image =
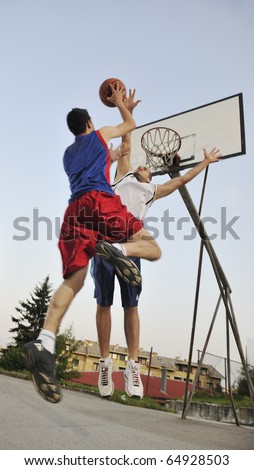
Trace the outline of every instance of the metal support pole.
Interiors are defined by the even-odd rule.
[[[153,347],[151,347],[149,361],[148,373],[147,380],[146,388],[145,392],[145,396],[147,396],[149,384],[150,374],[151,369],[152,357]]]
[[[219,277],[225,289],[230,289],[231,293],[231,288],[219,261],[206,231],[205,230],[204,225],[200,217],[188,191],[185,185],[178,189],[187,208],[201,238],[207,251],[210,258],[216,266],[217,270],[219,274]],[[173,178],[181,176],[179,172],[169,174]]]
[[[189,407],[191,400],[195,391],[196,386],[198,382],[199,376],[203,362],[207,347],[212,331],[219,307],[221,301],[221,297],[220,295],[214,312],[214,313],[210,327],[207,336],[204,347],[202,351],[201,357],[199,361],[197,370],[192,384],[192,388],[189,395],[187,401],[186,399],[186,404],[184,404],[182,415],[182,418],[186,418],[186,417]]]
[[[227,279],[219,261],[204,227],[203,223],[198,213],[187,189],[186,186],[182,186],[179,191],[186,206],[194,223],[201,238],[201,246],[204,245],[206,249],[210,259],[215,275],[220,291],[221,297],[225,306],[227,319],[231,326],[246,375],[252,401],[254,406],[254,389],[245,359],[241,344],[239,333],[237,327],[232,305],[230,297],[231,289]],[[188,369],[188,378],[190,373],[192,350],[194,337],[196,318],[197,302],[198,298],[203,252],[200,250],[200,256],[198,274],[197,287],[195,303],[194,317],[192,330],[190,351]],[[171,178],[179,177],[181,173],[177,172],[175,173],[169,174]],[[185,403],[187,398],[188,383],[187,381],[185,392]],[[235,413],[234,405],[232,401],[232,405]],[[237,415],[236,417],[236,421],[238,425]],[[228,364],[230,360],[228,355]],[[229,304],[231,308],[230,312]]]

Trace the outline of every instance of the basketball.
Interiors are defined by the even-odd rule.
[[[124,87],[126,91],[126,88],[124,84],[120,79],[114,78],[107,78],[101,85],[99,91],[99,95],[101,100],[103,104],[109,107],[116,107],[115,104],[107,100],[107,98],[111,96],[112,93],[110,85],[111,84],[112,84],[114,88],[115,86],[118,81],[120,88],[123,87]]]

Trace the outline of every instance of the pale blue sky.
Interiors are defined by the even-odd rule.
[[[69,196],[68,182],[62,166],[62,157],[65,149],[73,140],[65,122],[67,112],[73,107],[87,107],[97,128],[119,122],[118,110],[105,107],[99,100],[98,89],[103,79],[113,76],[122,79],[128,88],[136,88],[142,102],[136,110],[136,123],[140,125],[242,92],[244,101],[247,154],[210,167],[203,214],[218,218],[217,235],[213,245],[232,288],[232,299],[243,347],[254,337],[253,302],[254,261],[253,252],[253,161],[254,149],[253,126],[254,84],[253,57],[254,33],[253,29],[254,5],[252,0],[129,0],[125,2],[113,0],[42,0],[0,0],[1,84],[1,216],[3,221],[1,235],[1,293],[0,344],[5,344],[10,338],[11,319],[19,300],[27,298],[34,287],[48,275],[55,289],[62,282],[60,257],[55,234],[47,241],[45,222],[40,222],[38,239],[14,240],[12,236],[23,235],[12,226],[18,217],[27,217],[25,226],[32,232],[36,214],[51,220],[53,230],[63,215]],[[180,231],[173,228],[174,241],[168,241],[160,230],[159,243],[163,252],[162,259],[155,263],[143,262],[143,292],[140,302],[141,335],[140,346],[149,351],[151,347],[161,355],[188,357],[199,248],[199,240],[187,241],[183,239],[190,228]],[[72,324],[77,338],[96,340],[95,305],[92,281],[88,275],[85,287],[79,294],[66,314],[62,327]],[[202,349],[219,293],[209,261],[205,255],[194,351]],[[177,219],[188,215],[180,195],[176,193],[152,206],[149,216],[160,217],[167,208]],[[212,354],[225,355],[225,311],[221,307],[208,349]],[[112,343],[125,344],[122,311],[117,290],[113,312]],[[227,219],[240,216],[234,227],[241,240],[228,235],[225,241],[221,239],[219,221],[222,207],[226,207]],[[187,187],[197,205],[199,200],[202,180],[200,176]],[[240,359],[232,339],[232,359]]]

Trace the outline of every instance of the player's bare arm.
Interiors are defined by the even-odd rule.
[[[132,170],[131,161],[131,132],[122,137],[122,143],[119,148],[119,151],[121,155],[121,159],[118,159],[116,175],[114,181],[116,181],[127,173]],[[129,89],[129,94],[124,101],[125,105],[132,115],[134,109],[142,100],[135,100],[136,89],[132,89],[134,90]]]
[[[190,170],[185,174],[179,177],[177,177],[167,182],[162,185],[157,185],[157,192],[155,196],[154,200],[167,196],[173,192],[189,182],[199,174],[211,163],[218,162],[221,156],[220,151],[214,147],[209,153],[205,148],[204,151],[204,159],[200,163]]]
[[[121,137],[135,129],[136,125],[134,118],[129,110],[126,106],[124,101],[125,93],[125,88],[121,87],[117,84],[115,88],[111,84],[112,96],[108,99],[115,104],[119,111],[123,120],[124,121],[117,126],[106,126],[100,129],[101,134],[107,143],[111,138]]]

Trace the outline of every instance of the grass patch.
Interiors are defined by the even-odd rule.
[[[119,403],[126,405],[152,409],[169,412],[170,410],[162,404],[158,403],[155,399],[149,397],[145,397],[141,400],[136,398],[132,398],[128,396],[125,392],[117,390],[115,390],[113,397],[110,398],[110,400]]]
[[[82,391],[86,392],[91,392],[98,393],[98,387],[85,384],[72,382],[64,380],[61,381],[61,386],[69,389]]]
[[[134,398],[129,397],[124,391],[115,390],[113,396],[106,398],[102,398],[109,401],[120,403],[124,405],[135,406],[139,407],[152,409],[169,412],[170,410],[162,404],[159,403],[155,400],[149,397],[144,397],[142,400]],[[96,393],[99,397],[98,387],[88,385],[79,383],[65,381],[60,384],[64,387],[73,390],[86,392],[91,393]]]
[[[221,394],[222,395],[215,396],[201,392],[197,392],[192,396],[192,401],[203,403],[208,403],[220,405],[231,405],[231,402],[229,397],[230,396]],[[252,408],[253,406],[252,402],[250,397],[240,397],[235,395],[234,394],[233,399],[235,406],[244,407],[248,407]]]

